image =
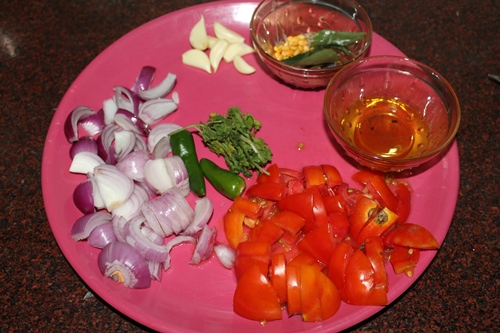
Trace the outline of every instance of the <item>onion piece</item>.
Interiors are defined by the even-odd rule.
[[[95,113],[91,108],[84,106],[79,106],[72,110],[72,111],[68,116],[65,121],[64,128],[64,132],[65,136],[69,143],[72,143],[78,140],[79,137],[78,132],[78,125],[80,120]]]
[[[127,287],[139,289],[151,287],[151,279],[148,264],[145,258],[133,247],[126,243],[114,241],[105,246],[99,254],[98,259],[98,266],[102,274],[107,277],[111,278],[117,282],[122,283]]]
[[[105,209],[105,205],[101,195],[100,194],[93,172],[89,172],[87,175],[88,178],[92,183],[93,198],[94,206],[97,210]]]
[[[114,122],[123,129],[130,131],[143,136],[147,136],[150,131],[150,127],[134,114],[126,110],[118,109],[114,116]]]
[[[118,109],[124,109],[129,111],[136,115],[138,114],[139,106],[141,104],[140,97],[136,93],[129,89],[125,87],[121,86],[115,86],[114,89],[115,93],[114,98],[117,105]]]
[[[106,126],[101,133],[101,135],[97,138],[98,152],[99,156],[107,163],[112,165],[116,164],[116,153],[114,148],[113,143],[115,139],[115,132],[119,131],[120,127],[113,123]]]
[[[152,88],[145,90],[139,90],[138,93],[139,97],[147,101],[153,99],[165,97],[172,90],[175,85],[177,76],[172,73],[168,73],[164,79],[156,86]]]
[[[129,153],[117,162],[116,166],[119,170],[130,178],[137,181],[144,181],[144,167],[146,163],[149,159],[149,156],[147,152],[140,150]]]
[[[183,196],[188,196],[190,192],[189,182],[189,178],[187,170],[183,161],[179,156],[169,156],[163,159],[165,164],[167,172],[175,187]]]
[[[138,113],[140,119],[145,123],[149,125],[153,125],[158,123],[164,119],[168,115],[173,112],[177,110],[177,104],[171,99],[161,98],[156,99],[152,99],[145,102],[140,105]]]
[[[84,136],[77,141],[74,141],[70,149],[70,158],[73,159],[76,154],[80,152],[90,152],[96,154],[98,154],[98,150],[96,140],[92,137],[88,136]]]
[[[134,187],[133,181],[121,172],[120,172],[116,166],[104,164],[97,166],[94,170],[94,175],[96,183],[107,210],[110,212],[121,205],[129,198],[133,191]]]
[[[103,107],[102,107],[104,115],[104,120],[106,125],[113,123],[115,114],[118,110],[118,107],[113,97],[104,101],[103,102]]]
[[[133,191],[129,198],[120,206],[112,211],[112,216],[122,216],[127,221],[140,214],[141,212],[141,207],[143,203],[149,200],[147,192],[141,187],[135,184]]]
[[[169,269],[171,265],[171,261],[170,252],[173,248],[179,245],[186,243],[196,243],[196,239],[194,237],[188,236],[177,236],[167,242],[165,246],[169,254],[167,258],[163,264],[163,267],[165,271]]]
[[[116,131],[115,134],[114,146],[118,161],[125,156],[132,152],[135,146],[136,136],[133,132],[126,130],[122,130],[120,131]]]
[[[102,109],[100,109],[100,110],[85,117],[81,119],[79,123],[82,127],[90,136],[94,136],[99,134],[103,129],[105,126],[104,113]]]
[[[128,221],[122,216],[114,215],[111,221],[111,222],[113,226],[113,230],[116,237],[118,241],[122,242],[126,242],[125,237],[125,232],[124,230],[126,225]]]
[[[181,126],[176,124],[170,123],[164,123],[156,126],[152,129],[147,138],[147,145],[149,153],[153,153],[154,149],[158,142],[164,138],[165,138],[170,146],[170,139],[169,134],[182,128]]]
[[[208,223],[213,213],[214,208],[211,200],[208,197],[204,197],[196,200],[194,210],[194,217],[191,224],[189,226],[182,234],[187,235],[193,235],[197,233],[205,227]]]
[[[86,174],[93,171],[97,166],[106,164],[105,162],[101,157],[94,153],[88,152],[78,152],[74,157],[71,163],[69,170],[71,173]]]
[[[108,212],[103,211],[99,211],[93,213],[87,214],[81,217],[76,220],[72,227],[71,234],[73,239],[77,241],[82,240],[88,238],[91,232],[98,226],[107,222],[111,221],[112,215]]]
[[[167,135],[158,141],[153,150],[152,155],[153,159],[166,157],[172,150],[170,143],[170,139]]]
[[[224,267],[228,269],[232,269],[234,265],[234,262],[236,257],[236,253],[234,249],[229,246],[225,244],[219,243],[218,243],[214,245],[214,249],[213,249],[219,261]]]
[[[156,68],[151,66],[143,66],[139,74],[136,79],[134,84],[131,89],[133,92],[137,93],[140,91],[149,89],[150,86],[152,81],[153,81],[156,70]]]
[[[191,259],[190,264],[198,264],[202,261],[206,260],[212,256],[213,250],[217,232],[216,228],[211,228],[207,225],[205,225],[198,239]]]
[[[93,193],[94,193],[93,183],[91,179],[87,179],[77,185],[73,193],[73,201],[76,207],[84,214],[89,214],[95,211],[94,201],[94,197]]]
[[[145,221],[144,216],[140,215],[131,219],[125,226],[125,238],[128,244],[132,245],[135,248],[148,260],[154,262],[160,263],[164,262],[167,258],[168,254],[167,250],[165,246],[156,244],[155,242],[145,235],[143,233],[141,229]]]
[[[102,249],[108,244],[112,242],[117,241],[117,238],[114,232],[113,228],[113,224],[111,222],[107,222],[100,225],[93,229],[89,236],[88,235],[87,241],[91,246]]]
[[[144,173],[145,179],[152,187],[156,189],[157,193],[163,193],[168,190],[172,188],[174,185],[173,181],[168,173],[166,165],[163,159],[156,159],[152,160],[148,160],[144,167]]]
[[[150,273],[151,279],[153,279],[159,281],[161,280],[162,274],[162,269],[163,263],[157,263],[149,261],[146,262],[148,262],[148,266]]]

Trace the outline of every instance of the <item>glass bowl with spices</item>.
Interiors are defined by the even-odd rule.
[[[333,76],[339,69],[363,56],[368,50],[372,40],[372,27],[370,19],[365,10],[354,0],[264,0],[258,5],[253,14],[250,24],[250,31],[253,44],[259,57],[271,73],[287,84],[301,89],[320,89],[325,87]]]
[[[393,56],[374,56],[361,59],[341,69],[332,79],[326,89],[324,99],[324,112],[329,126],[336,140],[348,155],[364,166],[384,172],[398,172],[415,168],[437,157],[451,145],[459,127],[461,113],[459,103],[455,93],[450,85],[442,75],[427,65],[405,57]]]

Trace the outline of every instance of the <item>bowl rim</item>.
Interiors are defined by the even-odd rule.
[[[361,17],[366,27],[366,31],[364,31],[367,35],[364,47],[357,55],[348,61],[339,65],[332,67],[316,69],[312,68],[302,68],[288,65],[276,59],[266,52],[257,40],[254,24],[255,15],[259,9],[263,6],[266,0],[262,0],[257,6],[252,14],[250,25],[250,37],[258,55],[266,59],[271,63],[273,67],[290,70],[292,74],[301,76],[308,75],[318,76],[325,75],[329,75],[362,58],[367,52],[371,45],[373,37],[373,28],[371,20],[366,10],[355,0],[341,0],[351,4],[354,9],[359,13],[361,13]],[[291,0],[286,2],[286,4],[293,3],[301,3],[308,2],[316,4],[321,4],[326,2],[322,0]],[[356,18],[360,17],[358,14]]]
[[[355,159],[360,159],[388,167],[411,165],[415,167],[428,161],[438,155],[448,147],[454,140],[460,126],[461,118],[461,107],[457,95],[448,80],[441,74],[432,67],[412,58],[406,56],[388,55],[378,55],[365,57],[357,60],[340,69],[330,80],[325,90],[323,104],[323,110],[329,127],[336,139],[340,141],[339,143],[345,150],[357,155]],[[386,60],[386,64],[397,62],[399,63],[408,64],[419,67],[435,78],[445,87],[445,91],[449,94],[451,108],[456,110],[453,115],[456,119],[451,125],[447,132],[446,139],[439,146],[424,154],[416,157],[404,158],[397,158],[385,157],[371,154],[359,148],[344,138],[337,130],[333,123],[329,114],[329,102],[328,93],[332,88],[337,78],[353,68],[368,62],[377,60]],[[454,122],[455,124],[452,128],[451,126]]]

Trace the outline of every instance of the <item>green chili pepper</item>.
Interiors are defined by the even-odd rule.
[[[246,182],[242,177],[237,174],[230,171],[222,168],[210,160],[205,158],[201,158],[200,163],[201,169],[206,178],[218,192],[230,199],[234,199],[236,197],[242,194],[246,187]]]
[[[202,197],[206,195],[206,189],[204,176],[199,163],[192,133],[184,129],[172,133],[170,137],[170,143],[173,154],[180,157],[184,163],[189,177],[189,183],[191,191],[197,195]]]

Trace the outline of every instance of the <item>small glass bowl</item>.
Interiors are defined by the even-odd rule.
[[[325,91],[324,104],[324,112],[330,128],[336,140],[348,155],[364,166],[384,172],[398,172],[414,168],[434,158],[451,144],[459,128],[461,113],[458,100],[450,84],[435,70],[419,62],[404,57],[392,56],[375,56],[361,59],[343,68],[332,78]]]
[[[370,18],[364,9],[355,0],[263,0],[254,11],[250,25],[251,38],[255,49],[260,58],[269,71],[289,85],[304,89],[324,88],[339,69],[361,57],[367,52],[372,40],[372,26]],[[326,29],[345,32],[365,32],[365,37],[349,47],[352,54],[345,59],[341,59],[341,64],[325,68],[304,68],[288,65],[274,58],[274,46],[285,41],[287,36],[294,36],[306,33],[314,33]]]

